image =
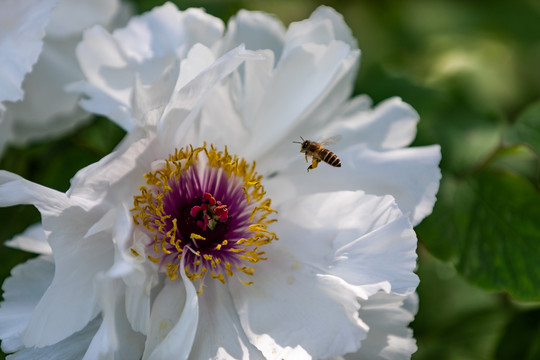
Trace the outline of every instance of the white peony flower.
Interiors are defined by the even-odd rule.
[[[75,55],[75,47],[80,40],[84,30],[95,24],[109,25],[120,12],[120,0],[53,0],[40,1],[28,0],[7,1],[0,2],[0,62],[2,66],[1,75],[0,100],[3,104],[3,113],[0,122],[0,152],[7,143],[22,143],[65,132],[90,116],[78,107],[79,96],[66,91],[65,87],[83,77]]]
[[[345,356],[387,359],[408,358],[417,349],[408,325],[416,311],[416,237],[412,227],[431,211],[439,182],[439,147],[404,149],[414,138],[417,113],[397,98],[371,109],[368,98],[349,99],[360,53],[342,18],[330,8],[321,7],[308,19],[284,28],[278,21],[262,13],[240,12],[223,35],[223,23],[199,10],[179,11],[170,3],[134,20],[111,35],[99,27],[88,30],[77,52],[88,81],[75,87],[89,96],[82,104],[87,110],[108,116],[130,132],[113,153],[76,174],[66,194],[37,185],[8,172],[0,172],[0,205],[34,204],[42,213],[42,227],[33,227],[9,244],[41,253],[41,257],[16,267],[4,286],[4,301],[0,310],[0,334],[2,349],[18,360],[60,355],[65,358],[188,359],[322,359]],[[296,139],[338,134],[344,139],[331,149],[341,158],[341,169],[322,164],[308,174]]]

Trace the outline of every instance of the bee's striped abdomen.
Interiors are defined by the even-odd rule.
[[[334,153],[327,149],[323,149],[321,151],[320,150],[321,160],[327,163],[332,166],[337,167],[341,167],[341,162],[339,158]]]

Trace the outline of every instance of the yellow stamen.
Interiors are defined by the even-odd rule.
[[[206,238],[202,236],[195,233],[191,233],[190,236],[191,240],[206,240]]]

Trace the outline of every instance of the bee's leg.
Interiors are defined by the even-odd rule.
[[[306,164],[308,161],[308,156],[306,152],[305,156]]]
[[[313,158],[312,163],[312,164],[308,167],[307,172],[309,172],[309,170],[315,169],[318,165],[318,164],[321,160]]]

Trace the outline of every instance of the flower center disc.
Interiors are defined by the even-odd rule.
[[[218,151],[211,145],[208,150],[206,145],[196,148],[183,148],[170,155],[167,160],[155,162],[152,166],[159,169],[145,174],[147,186],[141,186],[139,195],[134,196],[134,207],[132,211],[134,223],[151,238],[145,249],[149,259],[158,264],[159,268],[165,272],[172,281],[179,276],[180,259],[184,258],[186,276],[193,281],[198,281],[201,293],[205,274],[224,283],[226,276],[231,277],[236,273],[243,274],[238,280],[247,285],[252,284],[243,275],[253,275],[254,268],[249,265],[265,259],[261,247],[278,238],[268,229],[268,225],[277,220],[268,218],[273,211],[270,199],[264,198],[265,192],[260,182],[263,177],[255,172],[255,162],[249,165],[245,160],[229,154],[226,150]],[[138,252],[132,251],[138,257]]]

